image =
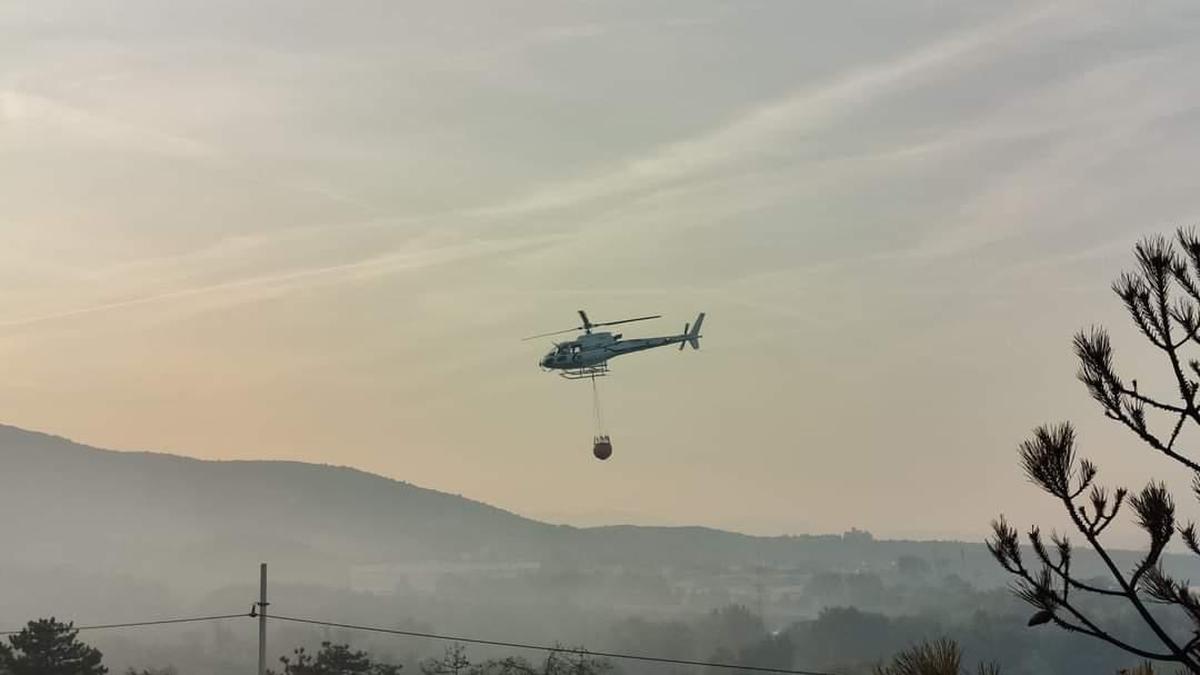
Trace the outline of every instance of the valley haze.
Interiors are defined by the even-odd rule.
[[[481,636],[489,638],[629,648],[630,632],[669,631],[741,606],[768,631],[796,631],[838,618],[827,611],[850,605],[896,619],[899,632],[867,650],[880,658],[932,628],[904,617],[929,613],[939,621],[959,622],[981,610],[1019,612],[1004,586],[1006,579],[980,542],[878,540],[860,529],[841,534],[762,537],[700,527],[576,527],[543,523],[475,501],[349,468],[287,461],[213,461],[159,453],[109,451],[10,426],[0,426],[0,512],[5,514],[7,548],[0,562],[0,625],[14,626],[31,616],[55,616],[91,623],[244,610],[254,598],[258,562],[270,563],[273,612]],[[241,627],[147,628],[140,634],[88,634],[114,664],[172,663],[198,673],[216,673],[252,656],[251,623]],[[347,631],[324,633],[412,663],[441,649],[431,641],[392,643]],[[320,633],[272,625],[273,644],[311,643]],[[703,658],[710,653],[670,642],[640,646]],[[1168,555],[1168,564],[1200,576],[1192,559]],[[1082,556],[1077,568],[1099,573],[1098,561]],[[833,664],[846,663],[847,654],[835,650],[824,656]],[[1117,560],[1130,564],[1138,553],[1124,551]]]

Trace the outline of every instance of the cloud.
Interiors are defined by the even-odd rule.
[[[1123,157],[1134,157],[1150,147],[1154,125],[1195,108],[1200,99],[1191,89],[1172,87],[1171,78],[1189,71],[1195,51],[1169,50],[1134,57],[1090,69],[1066,84],[1057,84],[1037,94],[1023,97],[1019,104],[1001,111],[982,123],[973,122],[964,133],[939,141],[940,150],[952,151],[970,141],[1030,138],[1045,139],[1039,148],[1023,155],[1009,170],[990,172],[976,192],[965,197],[953,223],[935,230],[912,247],[894,252],[891,257],[924,259],[960,255],[1038,228],[1069,226],[1097,214],[1117,194],[1107,182],[1088,180],[1099,167]],[[1038,120],[1030,120],[1030,109]]]
[[[206,309],[214,305],[227,307],[293,293],[319,285],[358,282],[406,271],[445,265],[465,260],[483,258],[547,244],[559,237],[542,236],[491,241],[474,240],[433,248],[393,251],[342,264],[309,267],[278,273],[248,277],[146,294],[122,300],[98,303],[66,310],[0,320],[0,328],[18,328],[141,307],[188,301],[206,301],[195,306]]]
[[[775,101],[753,107],[726,124],[694,138],[668,144],[613,171],[593,177],[550,184],[516,200],[477,209],[475,215],[491,217],[521,215],[562,208],[657,187],[687,179],[763,154],[783,136],[817,129],[877,99],[948,70],[967,68],[990,47],[1012,36],[1020,36],[1033,25],[1061,14],[1056,4],[1012,15],[933,43],[904,56],[855,70],[831,81],[802,90]]]
[[[789,287],[813,275],[821,284],[851,269],[913,270],[935,258],[959,256],[1045,224],[1051,211],[1057,228],[1069,226],[1107,199],[1073,199],[1090,190],[1083,177],[1120,154],[1137,152],[1156,123],[1193,108],[1197,98],[1191,90],[1171,86],[1192,59],[1194,47],[1155,46],[1148,52],[1114,53],[1102,62],[1089,61],[1083,70],[1022,77],[998,93],[1001,103],[933,130],[918,142],[767,167],[752,163],[751,171],[732,173],[648,169],[643,176],[687,175],[687,180],[653,182],[657,189],[634,192],[609,208],[584,211],[572,219],[575,235],[552,249],[540,249],[524,256],[528,268],[561,272],[567,263],[601,251],[654,250],[680,240],[678,229],[731,222],[729,237],[781,236],[776,232],[738,231],[738,221],[761,221],[754,210],[778,206],[797,218],[796,242],[805,237],[801,229],[812,203],[829,212],[829,201],[856,194],[846,186],[896,183],[898,179],[915,181],[919,189],[944,184],[935,204],[914,204],[905,216],[915,226],[900,237],[880,234],[881,249],[847,236],[832,244],[822,235],[824,250],[812,248],[788,270],[747,270],[742,280],[769,279],[764,285],[746,286],[731,278],[719,282],[709,293],[727,287],[762,300],[775,285]],[[936,62],[930,54],[963,54],[967,44],[979,46],[1031,21],[1047,22],[1053,15],[1037,11],[941,44],[905,61],[906,68],[869,70],[888,82]],[[764,139],[758,145],[782,145],[764,129],[786,127],[763,123],[744,128],[728,137]],[[1060,22],[1074,31],[1092,31],[1104,18],[1092,16],[1090,20]],[[624,185],[615,180],[584,184],[597,197]],[[686,293],[688,286],[665,279],[661,288]],[[1116,195],[1111,185],[1097,185],[1094,191]],[[964,86],[973,73],[963,72],[954,87]],[[764,307],[794,301],[789,297],[759,304]],[[723,132],[699,137],[704,140],[727,139]],[[1049,32],[1060,29],[1057,23],[1043,25]],[[868,217],[883,217],[883,212],[862,212]],[[900,84],[879,84],[878,92]],[[853,250],[836,248],[849,242]],[[723,140],[717,146],[737,147]],[[665,157],[660,151],[646,157]]]
[[[11,146],[19,142],[36,144],[75,143],[84,140],[101,146],[118,147],[126,151],[135,150],[147,153],[190,158],[209,158],[215,154],[214,149],[196,140],[158,130],[113,119],[47,97],[13,89],[6,89],[0,92],[0,141]]]
[[[248,162],[217,146],[183,134],[175,133],[141,122],[132,122],[49,97],[14,88],[0,89],[0,147],[45,149],[60,146],[76,150],[97,148],[121,152],[164,156],[186,161],[199,162],[213,169],[236,174],[239,181],[280,187],[351,207],[359,214],[382,215],[378,208],[358,198],[310,180],[269,175],[248,168]],[[169,96],[171,92],[162,92],[162,96]]]

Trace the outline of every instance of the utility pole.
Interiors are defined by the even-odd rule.
[[[259,623],[259,643],[258,666],[258,675],[266,675],[266,640],[267,618],[267,563],[261,563],[260,568],[260,598],[257,604]]]

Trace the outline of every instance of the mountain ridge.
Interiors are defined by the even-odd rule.
[[[980,542],[876,540],[864,532],[761,536],[702,526],[648,526],[623,524],[583,527],[542,522],[483,502],[345,466],[284,460],[208,460],[162,452],[105,450],[52,434],[0,424],[0,512],[19,513],[7,529],[22,544],[0,560],[0,566],[77,565],[91,572],[133,575],[167,584],[182,574],[199,584],[215,587],[263,561],[279,561],[284,581],[346,586],[357,570],[367,566],[448,564],[498,567],[533,564],[542,569],[638,569],[660,573],[666,570],[788,569],[798,574],[824,570],[886,569],[902,556],[916,556],[969,571],[976,583],[1002,583],[1004,576]]]
[[[546,526],[584,531],[633,530],[651,532],[687,532],[701,534],[731,535],[753,539],[778,539],[816,537],[841,537],[835,533],[793,533],[772,535],[754,534],[723,528],[701,525],[645,525],[633,523],[616,523],[584,526],[553,522],[523,515],[514,511],[460,494],[426,487],[405,480],[371,472],[350,465],[283,459],[217,459],[196,457],[162,450],[126,450],[100,447],[57,434],[0,423],[0,460],[4,460],[4,453],[12,435],[29,439],[54,441],[57,451],[77,451],[105,453],[126,457],[143,457],[166,461],[193,462],[210,465],[241,466],[254,468],[271,467],[301,467],[354,473],[366,480],[383,481],[426,494],[461,500],[465,503],[504,514],[528,522]],[[950,539],[921,540],[917,539],[880,540],[883,541],[909,541],[921,543],[976,543]]]

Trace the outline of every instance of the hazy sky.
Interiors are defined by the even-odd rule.
[[[980,537],[996,513],[1054,523],[1055,505],[1022,481],[1013,449],[1035,423],[1072,418],[1107,479],[1135,482],[1180,472],[1106,425],[1074,379],[1070,334],[1094,321],[1113,325],[1127,359],[1151,367],[1108,288],[1139,236],[1200,222],[1195,170],[1200,152],[1200,6],[1193,3],[704,2],[390,2],[140,0],[0,3],[0,421],[107,447],[162,450],[208,458],[274,458],[346,464],[556,521],[702,524],[764,533],[840,531],[856,525],[887,535]],[[710,313],[701,352],[664,350],[620,358],[601,388],[616,455],[605,464],[591,458],[592,412],[589,384],[563,381],[535,367],[548,342],[520,342],[528,334],[572,326],[579,307],[598,320],[661,312],[665,319],[627,327],[627,336],[676,332],[701,309]]]

